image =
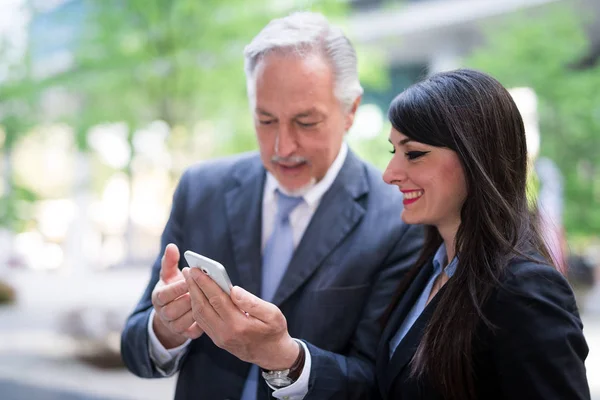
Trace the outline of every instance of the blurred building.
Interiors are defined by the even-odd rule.
[[[68,70],[73,62],[73,50],[77,36],[81,30],[85,14],[85,2],[80,0],[74,1],[62,0],[56,0],[47,2],[40,1],[34,2],[35,13],[32,18],[29,27],[29,37],[33,74],[37,78],[45,78]]]
[[[549,6],[561,3],[578,4],[570,0],[350,0],[355,10],[348,23],[353,39],[358,43],[377,50],[385,56],[390,68],[391,86],[382,92],[367,92],[363,102],[374,102],[385,109],[397,93],[404,89],[407,85],[428,74],[459,67],[461,58],[469,53],[474,47],[482,44],[483,36],[483,28],[499,22],[517,13],[524,12],[534,14],[542,11]],[[589,55],[582,61],[582,66],[598,58],[600,54],[600,0],[579,0],[579,6],[589,14],[597,16],[588,27],[592,45]]]

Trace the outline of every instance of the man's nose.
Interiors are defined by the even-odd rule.
[[[277,135],[275,147],[275,152],[277,156],[282,157],[287,157],[292,155],[296,150],[298,146],[296,140],[295,135],[289,128],[281,126],[279,130]]]

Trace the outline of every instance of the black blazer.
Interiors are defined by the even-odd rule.
[[[475,384],[478,399],[531,400],[564,400],[591,399],[584,363],[588,350],[573,293],[569,285],[562,275],[551,267],[527,261],[516,261],[510,264],[504,281],[504,289],[497,289],[484,308],[484,312],[498,328],[495,332],[481,327],[474,340]],[[378,351],[376,367],[380,399],[443,399],[425,375],[419,380],[410,378],[410,362],[422,337],[423,330],[437,305],[440,296],[436,296],[428,305],[389,359],[389,342],[430,278],[431,268],[423,268],[416,276],[392,314],[382,336]]]

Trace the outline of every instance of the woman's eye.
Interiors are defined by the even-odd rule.
[[[419,158],[428,153],[430,152],[428,151],[410,151],[405,153],[406,157],[410,160],[414,160]]]
[[[390,154],[395,154],[396,153],[396,149],[394,148],[388,152],[392,153]]]

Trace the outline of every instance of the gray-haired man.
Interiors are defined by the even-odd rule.
[[[380,172],[358,159],[346,146],[343,138],[352,124],[362,93],[357,71],[356,53],[347,38],[320,14],[298,13],[270,22],[245,49],[248,96],[254,115],[260,154],[246,154],[192,167],[183,175],[174,196],[171,214],[161,239],[164,252],[156,260],[147,289],[127,323],[122,338],[123,359],[130,370],[141,377],[159,377],[179,373],[175,399],[251,399],[276,397],[282,399],[367,398],[372,390],[374,375],[374,357],[380,333],[378,322],[405,270],[414,262],[422,241],[420,229],[402,224],[399,217],[402,202],[399,193],[383,183]],[[179,250],[192,250],[223,263],[235,285],[230,297],[197,269],[186,269]]]

